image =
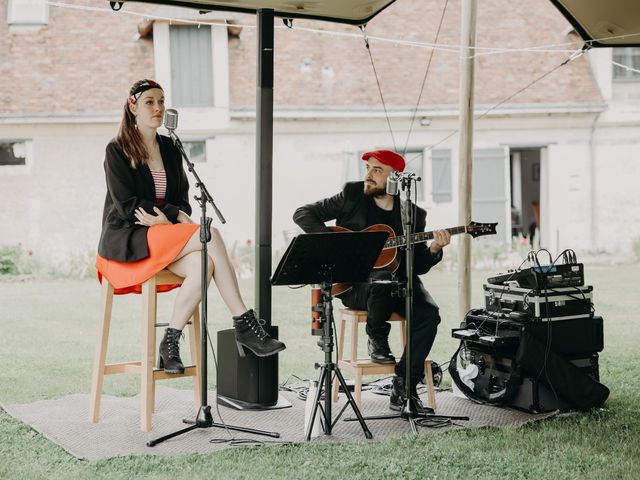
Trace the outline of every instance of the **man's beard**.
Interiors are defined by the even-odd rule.
[[[365,184],[364,195],[366,196],[377,197],[381,197],[386,195],[387,193],[385,188],[379,187],[370,187],[369,188],[367,184]]]

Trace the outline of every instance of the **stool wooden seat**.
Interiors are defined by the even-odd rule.
[[[101,313],[92,379],[90,411],[90,421],[95,424],[99,421],[104,375],[123,373],[133,373],[141,375],[141,396],[140,427],[143,432],[152,431],[152,414],[155,409],[155,384],[157,380],[190,376],[194,377],[194,388],[196,408],[200,406],[200,341],[201,336],[198,309],[195,310],[187,329],[193,366],[185,366],[184,374],[166,374],[163,369],[156,369],[156,327],[167,326],[167,324],[156,324],[157,304],[157,285],[182,284],[184,279],[165,269],[142,284],[141,351],[141,360],[127,362],[106,364],[106,359],[114,293],[114,287],[103,276],[101,292]]]
[[[362,385],[362,375],[390,374],[394,374],[396,364],[382,364],[373,362],[370,358],[358,358],[358,326],[362,323],[366,324],[368,311],[340,308],[340,321],[338,327],[338,366],[341,370],[353,373],[355,377],[354,398],[359,408],[362,409],[362,399],[361,395]],[[435,410],[436,406],[435,391],[432,373],[432,361],[427,359],[424,367],[428,396],[428,405]],[[406,320],[395,312],[388,321],[400,324],[401,332],[401,347],[404,351],[406,339]],[[347,322],[350,326],[350,351],[345,355],[344,347],[345,333]],[[334,380],[333,389],[333,401],[337,402],[339,391],[339,383]]]

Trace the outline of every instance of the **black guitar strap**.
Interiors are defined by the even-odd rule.
[[[400,203],[401,223],[403,227],[403,229],[406,222],[406,214],[407,216],[406,207],[406,202],[402,201],[402,199],[399,199]],[[406,235],[407,235],[414,232],[403,232],[405,236]],[[411,204],[410,201],[407,203]]]

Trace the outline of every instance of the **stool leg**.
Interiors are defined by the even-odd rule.
[[[141,364],[141,430],[148,433],[151,429],[151,419],[154,406],[154,384],[153,371],[155,356],[155,330],[156,308],[157,295],[156,290],[156,279],[155,276],[142,284],[142,293],[143,309],[141,323],[141,355],[142,359]]]
[[[431,360],[425,360],[425,378],[427,387],[428,399],[428,405],[435,410],[436,406],[435,387],[434,388],[432,369],[432,364]]]
[[[337,362],[339,367],[340,362],[343,358],[344,352],[343,353],[345,330],[345,321],[342,316],[339,325],[338,335],[337,352]],[[332,400],[334,403],[337,402],[339,394],[339,382],[337,376],[334,379],[333,387]]]
[[[358,322],[357,317],[352,317],[351,322],[352,327],[351,332],[351,344],[350,361],[355,362],[357,359],[358,354],[357,350],[358,342]]]
[[[194,377],[194,390],[196,410],[201,406],[201,370],[200,363],[201,355],[200,357],[201,342],[200,319],[198,306],[191,317],[191,324],[189,328],[189,334],[190,350],[192,362],[195,367],[196,374]]]
[[[360,410],[362,410],[362,370],[358,367],[355,372],[354,389],[355,402]]]
[[[156,372],[160,374],[160,370],[156,371],[154,367],[158,364],[157,355],[158,349],[156,332],[156,328],[155,324],[157,320],[157,293],[154,297],[154,305],[152,317],[149,321],[149,337],[148,341],[151,349],[150,351],[151,367],[151,382],[150,393],[148,403],[151,409],[151,414],[156,412],[155,408],[156,404],[155,397],[156,399]]]
[[[401,349],[403,352],[406,346],[406,320],[401,320]]]
[[[104,376],[104,372],[112,312],[113,296],[114,289],[112,285],[103,277],[101,293],[101,309],[102,315],[99,327],[92,379],[92,387],[90,401],[90,422],[97,423],[99,419],[99,415]]]

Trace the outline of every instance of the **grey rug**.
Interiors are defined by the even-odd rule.
[[[43,400],[28,404],[2,405],[5,411],[28,425],[79,459],[94,460],[134,454],[171,455],[190,453],[209,453],[228,447],[229,443],[211,443],[211,439],[251,439],[267,442],[304,442],[304,423],[305,403],[289,391],[281,394],[293,404],[291,408],[262,411],[238,411],[220,406],[219,410],[225,423],[281,433],[279,439],[238,432],[228,432],[222,428],[198,429],[169,440],[152,448],[146,446],[146,442],[186,427],[181,420],[195,415],[192,391],[158,387],[156,412],[153,416],[153,431],[145,434],[139,430],[139,398],[103,396],[100,423],[93,425],[88,420],[89,394],[76,394],[53,400]],[[469,416],[471,421],[455,421],[453,425],[435,429],[419,427],[419,434],[431,434],[456,428],[492,426],[499,427],[518,427],[528,422],[546,418],[555,414],[531,414],[512,409],[478,405],[466,399],[456,397],[450,392],[437,392],[437,415]],[[410,427],[404,419],[385,420],[368,420],[367,424],[376,441],[411,433]],[[345,422],[341,420],[335,425],[331,437],[321,434],[312,441],[365,441],[359,422]],[[388,409],[388,397],[363,391],[364,415],[376,415],[394,413]],[[215,407],[215,393],[211,392],[208,396],[215,422],[221,422]],[[334,415],[339,411],[344,401],[334,404]],[[351,409],[347,409],[344,416],[353,416]]]

